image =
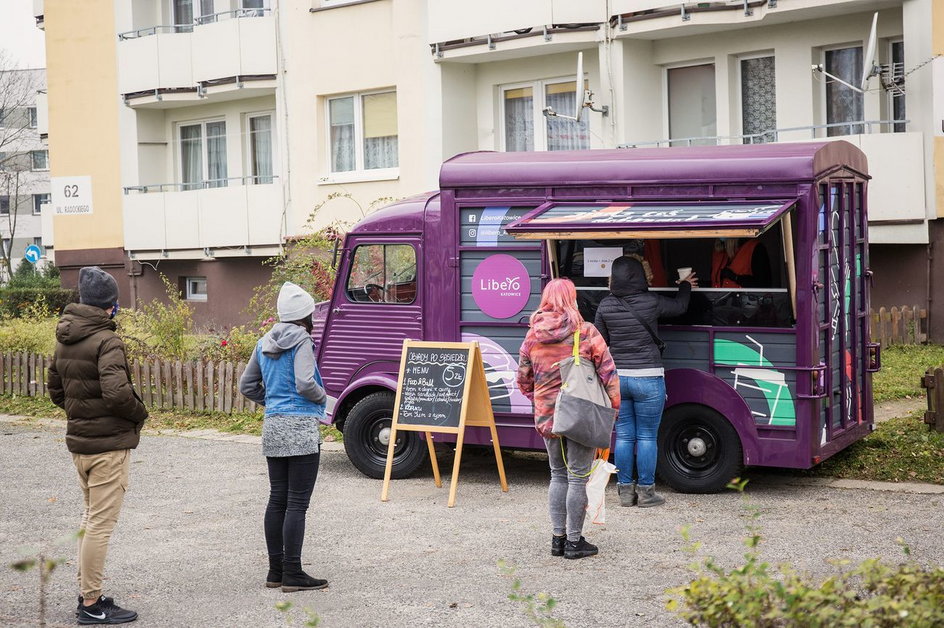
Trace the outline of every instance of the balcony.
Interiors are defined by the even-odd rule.
[[[149,27],[119,34],[118,52],[119,70],[119,90],[129,106],[161,108],[274,94],[276,73],[278,68],[275,19],[266,8],[226,12],[202,17],[194,24]]]
[[[166,184],[125,188],[124,205],[124,226],[125,248],[139,258],[169,256],[172,251],[182,252],[186,257],[192,257],[199,252],[221,249],[239,249],[239,254],[244,256],[246,247],[257,247],[266,255],[281,244],[283,232],[283,187],[280,182],[253,184],[251,177],[225,180],[226,186],[184,191],[182,184]]]
[[[895,243],[927,243],[929,215],[925,200],[925,159],[922,132],[880,132],[895,124],[908,123],[906,120],[887,121],[883,120],[831,124],[770,130],[760,134],[717,137],[679,138],[625,144],[622,148],[657,146],[661,147],[695,145],[756,143],[768,141],[787,142],[844,140],[860,148],[867,155],[870,175],[868,201],[869,237],[872,244]],[[863,131],[857,134],[834,136],[826,136],[827,128],[847,127]]]
[[[488,53],[490,60],[521,57],[536,53],[543,54],[581,49],[597,41],[600,24],[608,19],[605,0],[584,0],[580,2],[569,0],[519,0],[515,2],[504,0],[482,0],[472,3],[455,0],[441,0],[428,5],[428,37],[437,59],[477,62],[476,56]]]

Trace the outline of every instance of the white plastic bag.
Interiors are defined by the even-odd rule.
[[[605,524],[605,490],[611,475],[617,471],[616,466],[602,458],[594,461],[586,488],[588,499],[587,516],[593,524]]]

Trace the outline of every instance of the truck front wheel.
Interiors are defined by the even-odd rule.
[[[710,493],[720,491],[734,478],[739,475],[743,466],[743,454],[739,436],[731,424],[722,416],[710,408],[697,405],[679,405],[668,409],[663,416],[658,438],[658,473],[662,480],[677,491],[685,493]]]
[[[375,392],[361,399],[350,411],[345,421],[343,431],[345,451],[350,460],[356,468],[369,477],[382,479],[384,475],[393,416],[394,394],[389,392]],[[426,455],[427,447],[417,432],[401,431],[397,433],[392,468],[392,478],[397,479],[409,476],[421,466]]]

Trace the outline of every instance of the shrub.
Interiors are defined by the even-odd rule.
[[[749,514],[744,565],[728,570],[709,557],[693,567],[699,576],[686,585],[668,590],[674,596],[666,606],[694,625],[717,626],[752,626],[761,628],[786,626],[835,627],[871,626],[875,627],[944,625],[944,567],[926,568],[911,561],[890,567],[877,559],[870,559],[851,569],[819,581],[796,571],[788,564],[772,569],[770,564],[761,560],[757,549],[762,539],[756,523],[759,513],[756,507],[744,501]],[[729,487],[742,491],[746,483],[734,480]],[[701,544],[692,542],[685,550],[695,553]],[[911,550],[898,539],[908,557]],[[683,537],[689,541],[688,530],[683,528]],[[847,561],[837,561],[836,566],[843,567]]]
[[[134,310],[122,310],[117,317],[120,336],[124,339],[130,359],[143,359],[156,358],[183,360],[202,357],[195,338],[190,335],[193,329],[193,313],[190,305],[181,298],[178,288],[165,277],[160,275],[165,287],[167,303],[157,299]]]
[[[12,287],[8,286],[0,288],[0,314],[12,317],[21,317],[30,309],[39,306],[45,306],[51,311],[57,313],[70,303],[78,302],[78,292],[73,289],[42,287]]]
[[[20,352],[35,353],[43,355],[52,355],[55,349],[56,342],[55,333],[57,318],[51,315],[44,303],[33,304],[23,310],[23,316],[17,317],[4,316],[0,321],[0,346],[4,352]]]

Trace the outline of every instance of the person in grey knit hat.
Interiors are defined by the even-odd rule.
[[[301,552],[305,529],[305,518],[317,476],[320,458],[320,421],[325,417],[326,395],[315,359],[311,331],[315,302],[310,295],[294,283],[285,282],[280,291],[277,304],[279,321],[258,343],[240,380],[240,392],[253,401],[265,406],[262,440],[263,453],[267,460],[270,483],[270,494],[265,514],[264,525],[269,561],[266,587],[281,587],[283,592],[326,588],[328,580],[312,578],[301,569]]]
[[[56,348],[48,373],[48,389],[51,400],[66,411],[67,419],[65,443],[72,456],[84,498],[84,508],[78,545],[78,581],[80,592],[76,614],[77,624],[116,624],[134,621],[138,613],[117,606],[112,598],[103,596],[104,567],[110,538],[119,516],[128,484],[131,450],[137,447],[143,422],[149,414],[132,386],[124,344],[117,334],[114,316],[118,309],[118,284],[112,276],[96,266],[80,268],[78,286],[80,302],[67,305],[56,328]]]

